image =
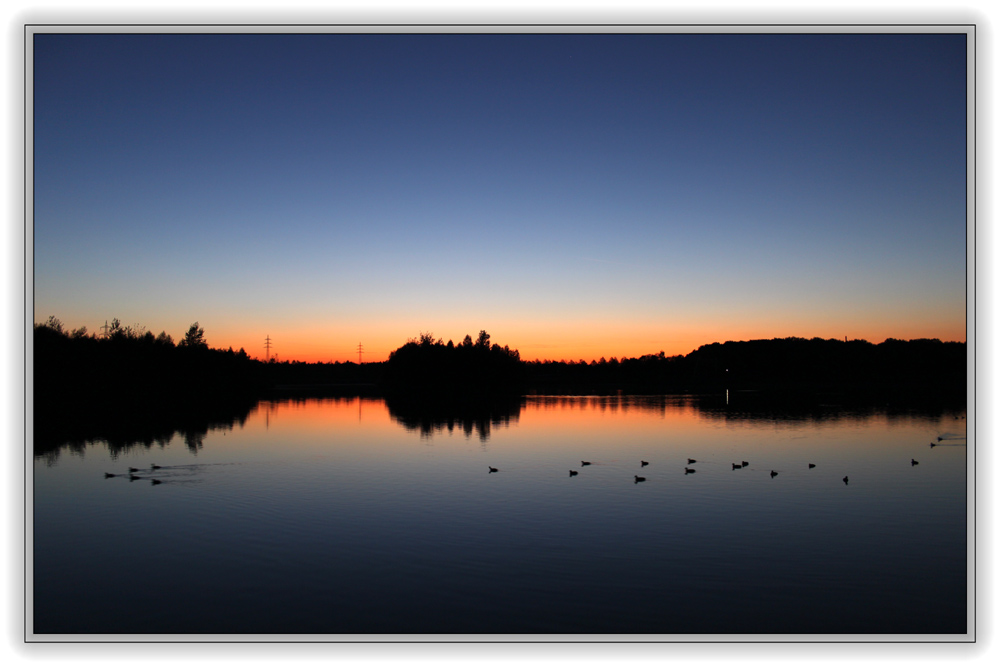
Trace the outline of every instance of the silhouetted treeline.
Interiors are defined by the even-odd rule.
[[[889,339],[879,344],[856,340],[786,338],[779,339],[718,343],[703,346],[685,356],[648,355],[637,358],[615,359],[586,363],[539,361],[527,363],[529,385],[536,390],[584,390],[596,392],[620,390],[630,392],[717,392],[725,390],[814,391],[851,391],[859,394],[893,392],[918,396],[927,394],[964,396],[966,388],[966,344],[929,339],[905,341]]]
[[[311,394],[341,392],[394,396],[399,415],[432,415],[401,418],[407,423],[466,425],[492,420],[496,397],[535,393],[657,393],[761,391],[793,401],[830,392],[856,400],[882,400],[888,395],[899,403],[946,399],[959,406],[966,401],[966,344],[925,339],[906,341],[890,339],[876,345],[869,342],[794,338],[706,344],[685,356],[665,356],[663,352],[640,357],[583,362],[521,361],[518,350],[492,343],[486,330],[474,340],[468,335],[458,345],[423,334],[392,352],[384,364],[263,362],[238,351],[209,348],[202,328],[195,322],[177,344],[164,332],[156,336],[138,326],[122,326],[116,319],[104,336],[88,335],[85,329],[67,331],[56,318],[34,327],[34,397],[36,442],[116,436],[114,430],[125,424],[163,425],[142,436],[149,440],[174,427],[163,424],[164,415],[171,414],[175,423],[212,421],[214,414],[239,414],[263,396],[292,392]],[[439,407],[427,407],[432,399],[442,401]],[[511,413],[507,406],[496,414]]]
[[[373,393],[382,376],[384,362],[369,362],[362,364],[351,362],[310,363],[295,361],[273,362],[261,364],[260,374],[270,389],[283,393],[305,392],[310,393],[338,393],[349,389],[353,395]]]
[[[387,392],[411,391],[455,391],[483,393],[506,390],[521,391],[526,378],[526,368],[520,359],[518,351],[490,343],[490,335],[483,329],[475,342],[469,335],[457,345],[450,341],[446,344],[427,332],[390,353],[381,383]]]
[[[193,324],[178,345],[165,332],[155,336],[139,327],[124,327],[114,320],[106,338],[87,335],[85,330],[65,331],[57,319],[35,327],[35,395],[43,400],[136,403],[158,398],[169,404],[200,402],[209,396],[254,396],[275,390],[356,389],[364,387],[388,392],[449,389],[488,393],[499,390],[605,393],[610,391],[673,392],[761,389],[850,388],[857,390],[905,390],[964,393],[966,385],[966,344],[929,339],[905,341],[890,339],[878,344],[857,340],[791,338],[706,344],[685,356],[667,356],[662,352],[639,357],[593,361],[521,361],[518,350],[492,343],[486,330],[455,345],[424,333],[392,352],[385,363],[344,363],[264,362],[249,357],[244,351],[210,349],[198,324]]]
[[[263,386],[254,362],[245,353],[210,349],[204,341],[204,331],[195,323],[178,345],[165,332],[157,336],[133,326],[124,327],[115,319],[105,337],[88,336],[85,330],[65,331],[58,320],[52,318],[33,329],[34,365],[33,388],[36,444],[62,439],[69,435],[75,438],[100,437],[114,439],[133,425],[145,425],[148,433],[143,438],[154,439],[161,433],[175,429],[176,415],[189,415],[192,422],[211,421],[210,411],[217,408],[230,412],[248,409]],[[170,426],[157,427],[169,413],[175,417]]]

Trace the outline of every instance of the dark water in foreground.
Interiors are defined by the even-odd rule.
[[[477,421],[393,415],[381,399],[323,399],[260,403],[242,424],[210,431],[202,438],[175,436],[150,445],[111,447],[102,442],[35,457],[33,505],[33,616],[35,634],[287,633],[754,634],[964,634],[967,630],[966,414],[894,414],[830,410],[816,416],[763,416],[699,408],[683,397],[526,397],[521,409]]]

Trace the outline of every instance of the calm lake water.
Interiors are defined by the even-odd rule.
[[[721,403],[710,409],[686,396],[527,397],[513,408],[472,420],[401,413],[381,399],[353,398],[264,401],[232,425],[130,446],[96,441],[34,457],[32,597],[35,634],[292,633],[656,634],[966,634],[968,574],[966,415],[954,412],[889,414],[883,410],[844,411],[832,407],[806,416],[741,412]]]

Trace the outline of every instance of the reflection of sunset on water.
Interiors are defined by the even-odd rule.
[[[700,465],[721,467],[747,459],[755,465],[803,467],[806,463],[845,462],[858,458],[889,458],[927,444],[941,434],[965,434],[965,414],[916,417],[873,411],[866,414],[830,410],[825,414],[792,418],[755,414],[722,407],[701,408],[695,396],[610,396],[526,396],[514,412],[489,422],[485,439],[478,430],[463,431],[461,419],[438,423],[426,432],[405,428],[382,399],[352,397],[263,401],[252,411],[245,425],[223,438],[211,431],[211,448],[244,446],[274,438],[287,438],[287,446],[322,451],[357,451],[371,455],[406,450],[414,439],[438,446],[489,443],[504,450],[506,457],[520,451],[530,458],[562,452],[569,463],[583,456],[648,459],[655,465],[685,463],[688,457],[697,459]],[[879,447],[871,447],[871,433],[879,433]],[[627,442],[622,439],[622,432],[629,433]]]
[[[29,342],[34,455],[27,487],[29,634],[369,636],[435,634],[662,636],[947,636],[975,641],[975,443],[965,439],[976,349],[965,345],[975,293],[976,168],[977,24],[618,28],[470,32],[427,25],[395,32],[278,26],[182,27],[49,24],[24,25],[27,253],[34,329]]]
[[[725,396],[524,396],[511,405],[490,403],[478,417],[469,404],[434,405],[424,416],[413,402],[396,408],[381,398],[273,399],[259,403],[242,423],[209,429],[196,450],[180,434],[155,445],[113,449],[94,444],[81,456],[37,456],[35,465],[36,604],[47,627],[80,628],[90,622],[135,631],[151,629],[308,632],[353,631],[569,631],[732,632],[940,629],[960,632],[965,612],[966,485],[968,462],[964,412],[931,409],[896,414],[882,407],[853,409],[726,405]],[[125,616],[101,605],[109,596],[86,575],[123,552],[116,577],[156,572],[158,599],[178,613],[154,614],[138,604]],[[291,589],[296,598],[279,617],[267,614]],[[206,590],[226,592],[224,602],[198,597]],[[489,430],[467,432],[458,424],[485,422]],[[373,591],[390,605],[365,606]],[[139,469],[135,484],[118,472]],[[66,596],[67,575],[78,594]]]

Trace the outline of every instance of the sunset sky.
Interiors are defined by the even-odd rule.
[[[456,342],[483,329],[527,359],[571,359],[687,353],[705,343],[786,336],[966,340],[967,148],[966,34],[954,34],[303,35],[35,34],[33,57],[33,245],[35,322],[54,314],[69,328],[97,329],[112,317],[180,338],[194,320],[204,327],[208,344],[264,357],[265,335],[281,359],[356,361],[359,341],[366,361],[377,361],[422,331]]]

